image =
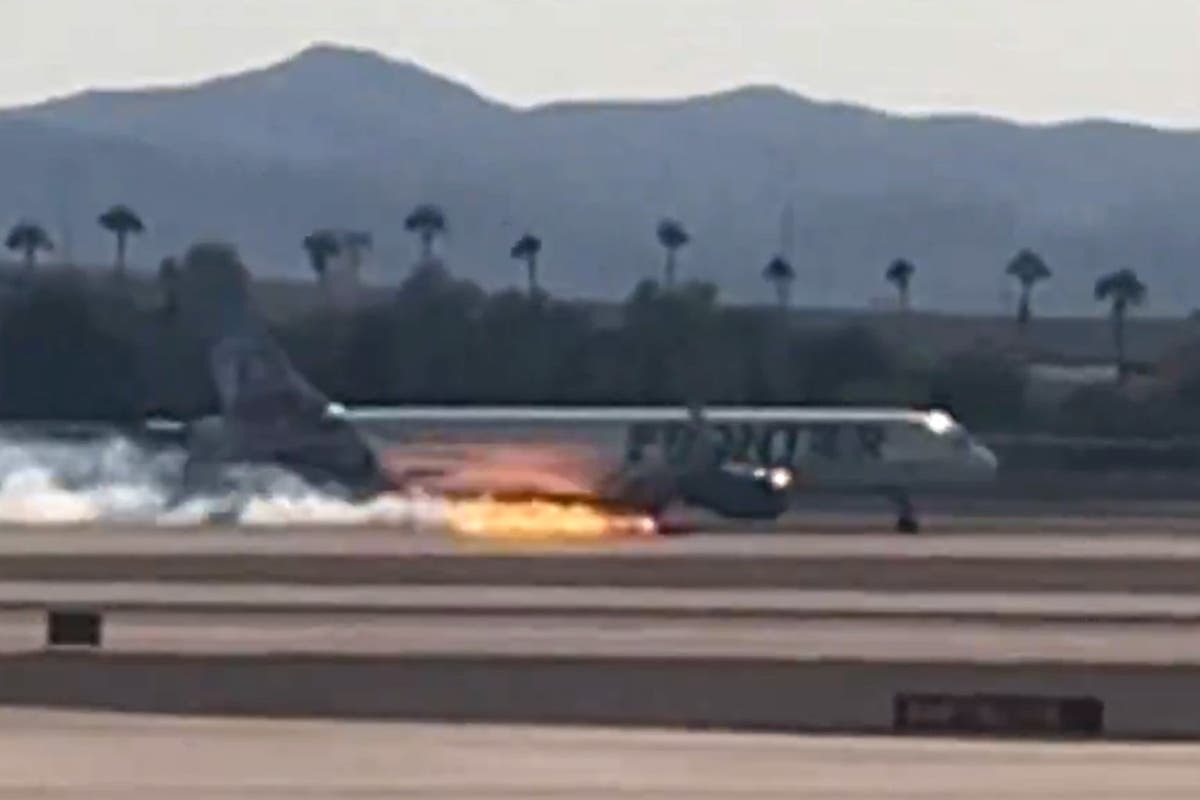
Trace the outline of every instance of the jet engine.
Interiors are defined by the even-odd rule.
[[[686,476],[680,480],[679,488],[682,499],[689,504],[705,508],[728,518],[770,520],[778,518],[788,508],[793,475],[786,467],[768,467],[734,464],[726,464],[715,468]]]

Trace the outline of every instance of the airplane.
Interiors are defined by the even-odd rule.
[[[914,533],[920,529],[912,495],[938,488],[984,485],[996,478],[998,458],[945,411],[900,408],[794,407],[617,407],[595,408],[527,407],[401,407],[345,409],[335,405],[332,413],[390,444],[381,450],[381,465],[394,479],[417,482],[436,492],[469,496],[484,493],[507,496],[575,498],[640,510],[658,519],[673,504],[699,507],[730,519],[773,520],[802,501],[805,491],[873,495],[888,498],[896,509],[896,531]]]
[[[985,483],[995,478],[998,459],[947,413],[939,410],[794,407],[752,408],[651,407],[647,408],[416,407],[348,409],[328,399],[302,376],[267,331],[242,279],[222,284],[215,334],[209,344],[210,367],[219,400],[219,413],[182,423],[151,421],[147,429],[175,430],[187,450],[181,497],[215,490],[223,470],[230,465],[266,464],[284,467],[313,485],[358,500],[388,492],[420,489],[452,496],[520,497],[582,502],[660,518],[675,503],[699,507],[730,519],[775,520],[809,488],[887,496],[896,509],[896,531],[917,532],[920,526],[912,501],[913,493],[939,485]]]

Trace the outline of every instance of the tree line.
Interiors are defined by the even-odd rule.
[[[16,222],[9,230],[4,240],[5,248],[21,256],[26,273],[33,271],[41,254],[54,251],[54,242],[47,230],[41,223],[27,218]],[[118,204],[111,207],[98,216],[97,223],[114,237],[116,251],[113,269],[120,275],[126,270],[128,238],[145,233],[145,224],[139,215],[126,205]]]
[[[319,304],[304,314],[271,322],[275,332],[298,366],[325,393],[347,404],[464,403],[527,404],[817,404],[904,405],[948,408],[976,430],[1114,435],[1166,435],[1200,430],[1200,371],[1150,396],[1133,399],[1113,385],[1075,391],[1053,409],[1033,409],[1027,404],[1024,366],[1007,351],[982,346],[934,360],[920,355],[904,340],[884,338],[862,324],[816,327],[803,325],[773,309],[722,305],[716,285],[680,278],[664,265],[663,279],[644,279],[619,305],[603,307],[551,297],[536,284],[538,244],[518,241],[512,249],[532,275],[528,288],[489,292],[451,273],[429,250],[398,288],[373,292],[370,301],[348,309]],[[207,368],[204,334],[181,310],[189,303],[179,275],[206,273],[238,259],[234,249],[221,245],[198,245],[169,264],[168,279],[139,296],[126,281],[113,282],[78,270],[42,274],[9,297],[0,316],[0,416],[5,418],[134,421],[158,414],[182,419],[216,410],[215,392]],[[913,269],[892,266],[898,290],[905,291]]]
[[[1125,321],[1130,309],[1142,305],[1147,295],[1147,287],[1133,269],[1123,268],[1102,276],[1094,285],[1094,298],[1108,304],[1114,339],[1114,356],[1119,380],[1124,380],[1128,371],[1125,342]],[[331,258],[345,253],[355,271],[361,263],[363,251],[371,248],[372,237],[368,232],[320,229],[304,237],[302,245],[319,280],[325,276]],[[1006,265],[1005,272],[1019,287],[1016,323],[1022,338],[1026,335],[1033,318],[1032,301],[1034,289],[1054,275],[1040,254],[1026,248],[1019,251]],[[448,231],[446,212],[436,205],[422,204],[413,209],[404,221],[405,231],[417,235],[420,246],[419,265],[434,262],[434,243]],[[665,253],[660,286],[668,290],[674,288],[678,279],[679,253],[692,242],[692,235],[681,221],[670,217],[660,220],[655,229],[656,238]],[[785,312],[790,308],[798,275],[796,268],[783,253],[775,253],[760,272],[772,289],[776,305]],[[538,265],[543,246],[542,238],[527,230],[511,246],[509,255],[525,266],[527,290],[531,293],[539,291]],[[899,311],[911,311],[911,286],[918,269],[909,259],[898,258],[885,268],[883,278],[897,291]]]
[[[1024,409],[1024,372],[1018,360],[1003,352],[973,352],[930,364],[862,327],[817,331],[794,328],[787,313],[722,307],[715,285],[680,279],[680,253],[694,241],[684,222],[664,217],[653,230],[663,252],[661,278],[643,280],[625,300],[615,321],[601,322],[587,305],[550,298],[540,287],[542,239],[528,230],[513,242],[507,254],[524,267],[526,291],[487,292],[450,274],[434,251],[450,225],[441,207],[426,203],[413,208],[402,223],[420,247],[416,266],[399,288],[352,309],[320,308],[303,317],[280,322],[279,331],[303,369],[331,394],[350,402],[675,403],[698,399],[715,403],[886,403],[949,406],[976,427],[1135,434],[1165,422],[1191,430],[1190,415],[1177,412],[1191,395],[1186,388],[1157,407],[1153,418],[1129,424],[1130,400],[1102,386],[1074,393],[1058,415]],[[178,277],[182,267],[199,268],[221,248],[199,246],[182,259],[164,257],[156,277],[161,306],[149,313],[130,298],[79,276],[31,282],[0,319],[0,414],[8,417],[129,418],[159,412],[177,416],[211,410],[213,398],[197,339],[178,323]],[[1109,304],[1118,384],[1128,375],[1124,324],[1129,310],[1144,302],[1147,290],[1135,271],[1124,268],[1100,278],[1094,288],[1095,299]],[[300,243],[319,282],[337,257],[356,273],[374,244],[370,231],[328,228],[311,231]],[[1053,273],[1039,253],[1023,248],[1004,267],[1020,289],[1015,323],[1022,338],[1033,320],[1033,291]],[[146,232],[146,223],[130,206],[117,203],[95,220],[114,238],[113,275],[125,277],[129,239]],[[24,219],[10,229],[4,245],[22,256],[26,276],[33,276],[39,257],[55,246],[44,226]],[[798,271],[783,253],[775,253],[761,270],[772,289],[777,311],[790,310]],[[917,265],[901,257],[887,266],[882,277],[895,288],[899,312],[909,313]],[[216,258],[237,259],[232,250]]]
[[[1128,371],[1125,341],[1125,323],[1128,313],[1146,300],[1147,287],[1134,269],[1122,268],[1099,277],[1094,286],[1094,299],[1109,306],[1118,379],[1123,381]],[[326,279],[332,259],[343,257],[351,271],[357,273],[375,241],[371,231],[321,228],[305,236],[300,244],[318,281]],[[1046,261],[1035,251],[1023,248],[1005,265],[1005,272],[1020,287],[1015,322],[1023,338],[1033,319],[1033,295],[1036,287],[1054,276]],[[403,229],[417,237],[420,250],[417,266],[435,262],[434,245],[449,231],[447,212],[434,203],[416,205],[403,221]],[[139,214],[125,204],[114,205],[98,216],[97,223],[115,238],[114,272],[125,274],[129,238],[144,233],[147,227]],[[658,222],[654,234],[664,253],[661,286],[670,291],[678,281],[679,253],[692,243],[692,235],[681,221],[667,216]],[[33,220],[20,220],[9,230],[4,246],[22,257],[26,272],[32,272],[40,255],[53,249],[54,244],[45,227]],[[762,277],[772,288],[776,304],[783,311],[789,310],[799,273],[785,254],[776,252],[761,270]],[[524,266],[527,289],[532,293],[540,290],[539,261],[543,246],[542,238],[527,230],[512,245],[508,254]],[[883,277],[896,291],[901,313],[911,309],[911,286],[919,270],[912,261],[899,257],[885,268]],[[159,262],[159,280],[169,283],[178,261],[168,257]]]

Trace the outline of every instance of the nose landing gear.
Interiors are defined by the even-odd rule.
[[[891,493],[891,498],[895,506],[897,514],[895,529],[898,533],[911,534],[919,533],[920,525],[909,494],[902,490],[896,490]]]

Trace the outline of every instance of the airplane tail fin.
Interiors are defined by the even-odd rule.
[[[191,322],[202,334],[219,400],[221,420],[211,427],[207,444],[201,424],[190,448],[196,462],[270,463],[282,466],[321,486],[339,486],[358,496],[368,496],[391,486],[371,447],[352,424],[336,411],[332,403],[294,368],[282,347],[274,340],[251,298],[248,276],[231,247],[201,244],[190,251],[183,270],[181,301],[190,305]]]
[[[215,243],[194,246],[188,253],[179,280],[180,294],[189,326],[202,332],[209,359],[209,369],[215,384],[222,416],[241,423],[281,422],[298,418],[320,418],[329,406],[329,401],[295,369],[284,351],[272,337],[251,296],[248,275],[232,248]]]
[[[682,466],[685,471],[705,470],[716,466],[720,459],[718,436],[705,416],[703,404],[697,399],[692,399],[687,404],[689,432],[685,439],[687,450]]]

